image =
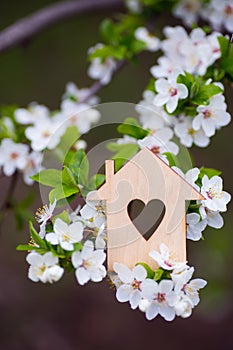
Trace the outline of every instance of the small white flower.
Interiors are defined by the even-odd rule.
[[[61,105],[61,113],[57,115],[57,121],[61,123],[61,125],[72,126],[76,126],[81,134],[87,133],[90,129],[92,124],[97,122],[100,118],[100,112],[93,108],[89,108],[91,107],[87,104],[81,103],[80,104],[70,100],[64,100]]]
[[[164,244],[162,243],[160,246],[160,253],[156,251],[151,251],[149,254],[149,255],[152,259],[156,261],[159,266],[166,270],[174,270],[174,269],[186,267],[186,262],[178,262],[175,254],[169,251],[168,247]]]
[[[43,167],[41,165],[43,157],[43,154],[39,152],[32,152],[28,155],[27,160],[27,162],[25,167],[23,170],[23,176],[24,182],[28,185],[32,185],[34,182],[30,177],[42,170]]]
[[[174,16],[182,19],[186,25],[191,26],[192,24],[197,22],[200,9],[201,9],[201,1],[199,0],[181,0],[175,7],[173,11]]]
[[[90,280],[94,282],[100,282],[106,275],[106,270],[103,264],[106,258],[106,254],[101,250],[94,250],[94,246],[91,241],[87,240],[84,244],[83,248],[81,252],[74,252],[72,255],[72,263],[76,270],[76,277],[79,284],[82,285],[86,284]]]
[[[202,220],[206,220],[208,226],[218,229],[222,228],[224,224],[224,223],[223,219],[221,215],[218,211],[214,211],[210,210],[204,206],[202,204],[199,209],[200,214],[202,218]]]
[[[192,310],[193,306],[191,301],[188,297],[184,296],[180,298],[180,299],[174,306],[175,311],[177,316],[181,316],[183,318],[187,318],[191,316],[192,312]]]
[[[50,283],[57,282],[62,276],[64,272],[64,269],[58,265],[59,261],[57,257],[56,257],[50,252],[47,253],[43,255],[41,255],[35,252],[32,252],[28,254],[26,258],[27,262],[31,265],[28,272],[28,276],[32,281],[36,282],[40,281],[44,283],[48,282]]]
[[[87,147],[87,142],[85,140],[81,140],[81,139],[77,141],[73,146],[74,149],[77,150],[84,149],[84,151]]]
[[[52,120],[48,118],[42,118],[36,120],[33,126],[28,127],[25,131],[25,134],[27,138],[31,141],[31,146],[33,150],[37,152],[40,151],[44,150],[46,148],[50,149],[54,149],[59,143],[62,135],[64,134],[65,130],[64,125],[63,127],[59,127],[60,125]]]
[[[226,205],[228,204],[231,199],[231,198],[230,194],[224,191],[223,190],[223,183],[222,179],[218,176],[214,176],[210,179],[205,175],[204,175],[202,180],[202,184],[201,193],[205,198],[206,199],[202,201],[202,204],[210,210],[215,211],[225,212],[227,209]]]
[[[210,141],[208,137],[206,135],[202,128],[198,130],[194,130],[192,123],[193,119],[193,118],[189,117],[185,117],[179,122],[175,125],[174,130],[175,134],[180,138],[181,145],[182,144],[187,147],[191,147],[193,143],[199,147],[207,147]]]
[[[189,298],[193,306],[195,306],[199,303],[200,299],[199,296],[198,291],[206,286],[207,282],[205,280],[201,279],[194,279],[190,281],[191,278],[194,272],[194,268],[193,267],[189,269],[184,271],[180,276],[179,280],[176,282],[174,290],[176,294],[182,296],[180,297],[186,296]]]
[[[54,245],[60,244],[63,249],[68,251],[72,251],[74,248],[74,244],[79,242],[82,240],[83,236],[83,226],[81,222],[75,222],[70,225],[69,225],[59,218],[58,217],[55,221],[54,226],[54,233],[48,233],[45,238],[49,242]]]
[[[159,314],[167,321],[172,321],[175,317],[175,313],[174,306],[177,302],[179,298],[174,292],[173,289],[174,283],[170,280],[162,280],[159,284],[151,279],[147,279],[142,282],[141,286],[142,294],[143,298],[148,300],[151,302],[149,306],[146,307],[146,319],[151,320]]]
[[[86,204],[80,211],[80,213],[83,219],[89,221],[95,225],[93,226],[100,228],[105,222],[105,209],[106,211],[105,205],[103,201],[93,201],[88,199],[95,193],[96,193],[96,191],[92,191],[88,193],[86,200]]]
[[[102,85],[106,85],[111,81],[112,77],[117,65],[115,60],[111,57],[106,58],[104,62],[100,59],[102,58],[97,57],[92,60],[90,65],[88,69],[88,76],[93,79],[98,80],[99,80]],[[93,52],[97,49],[103,48],[103,44],[100,43],[96,45],[96,46],[89,49],[89,53]]]
[[[168,115],[164,110],[162,107],[156,107],[153,102],[155,97],[155,93],[149,90],[145,90],[143,94],[143,100],[139,102],[136,106],[136,110],[140,115],[139,119],[141,124],[143,128],[147,129],[148,128],[155,131],[160,129],[167,125],[172,125],[173,120],[172,116]]]
[[[199,186],[194,183],[197,181],[200,171],[197,167],[190,169],[186,172],[186,174],[183,173],[182,170],[175,166],[173,166],[172,169],[174,170],[190,184],[197,190],[199,191],[200,190]]]
[[[28,154],[29,147],[27,145],[19,143],[15,143],[10,139],[6,139],[8,138],[2,140],[0,147],[0,155],[1,153],[0,161],[0,165],[3,169],[3,173],[7,176],[11,176],[17,169],[19,170],[23,170],[27,164]]]
[[[166,79],[167,78],[162,78],[158,79],[155,83],[155,88],[158,94],[155,96],[154,103],[157,106],[162,106],[166,105],[167,111],[170,113],[174,112],[177,107],[179,99],[183,99],[187,98],[188,94],[188,90],[186,86],[182,84],[176,82],[177,78],[177,74],[172,74]]]
[[[204,18],[210,22],[215,29],[219,29],[223,26],[228,30],[226,31],[232,32],[233,30],[233,5],[232,0],[211,0],[208,5],[207,3],[205,10],[201,12],[203,17]]]
[[[85,88],[79,89],[75,83],[71,82],[69,82],[68,84],[67,82],[65,94],[63,95],[63,99],[73,99],[77,101],[75,102],[79,102],[85,100],[87,101],[84,102],[92,106],[98,104],[99,100],[100,99],[96,96],[91,96],[86,100],[87,96],[89,96],[90,92],[90,90],[89,88]]]
[[[157,59],[158,65],[152,66],[150,70],[151,73],[153,77],[157,78],[161,78],[168,77],[175,71],[180,68],[180,63],[173,58],[173,59],[169,57],[165,56],[162,56]]]
[[[231,118],[230,114],[226,112],[226,104],[224,100],[225,100],[223,95],[219,94],[214,96],[210,99],[210,101],[209,105],[205,106],[198,106],[197,110],[198,114],[194,119],[193,122],[193,128],[194,130],[198,130],[202,127],[205,133],[208,137],[212,136],[215,134],[215,130],[227,125],[230,122]]]
[[[160,155],[158,154],[162,154],[165,152],[170,152],[174,154],[175,155],[177,155],[179,151],[179,148],[174,142],[170,141],[172,139],[173,135],[173,131],[169,127],[165,127],[161,129],[160,129],[152,134],[140,140],[138,140],[138,143],[141,148],[147,147],[148,148],[154,153]]]
[[[14,117],[15,115],[15,120],[19,123],[25,125],[29,124],[33,124],[37,121],[41,119],[48,118],[49,116],[49,110],[47,107],[38,104],[34,102],[30,104],[29,105],[27,109],[21,108],[15,110]]]
[[[40,225],[45,226],[48,221],[50,221],[53,215],[54,210],[56,206],[56,200],[53,201],[55,202],[49,204],[49,208],[47,205],[43,205],[42,208],[37,209],[35,216],[35,217],[37,221]]]
[[[205,229],[207,224],[206,220],[200,220],[201,218],[199,214],[195,213],[190,213],[186,215],[187,232],[186,234],[187,238],[191,240],[196,241],[200,240],[202,237],[202,233],[204,229]]]
[[[126,0],[126,5],[131,12],[137,14],[141,13],[142,9],[142,4],[140,0]]]
[[[148,30],[144,27],[141,27],[137,28],[134,34],[136,39],[143,42],[146,46],[148,50],[149,51],[154,52],[158,50],[160,45],[160,42],[158,38],[150,34]]]
[[[141,299],[141,283],[147,278],[147,273],[144,267],[140,265],[135,266],[131,271],[127,266],[120,263],[114,263],[113,268],[118,275],[122,283],[117,290],[116,297],[119,302],[125,302],[129,301],[132,309],[136,309],[138,306]]]
[[[167,25],[164,29],[164,33],[167,38],[167,39],[161,42],[161,46],[167,57],[171,58],[171,57],[177,61],[182,58],[181,57],[180,48],[181,44],[187,40],[188,39],[188,35],[184,28],[181,26],[172,27]],[[182,60],[181,59],[180,64],[181,65],[182,64]]]

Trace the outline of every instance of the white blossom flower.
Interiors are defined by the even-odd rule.
[[[196,241],[200,240],[202,237],[202,233],[204,229],[205,229],[207,224],[206,220],[200,220],[201,218],[199,214],[195,213],[190,213],[186,215],[187,232],[186,234],[187,238],[191,240]]]
[[[81,88],[83,89],[78,88],[76,84],[72,82],[69,82],[68,84],[67,82],[65,94],[63,95],[63,99],[71,99],[77,101],[75,102],[79,102],[85,100],[85,103],[92,106],[98,104],[99,100],[98,96],[92,95],[89,98],[90,90],[89,88]]]
[[[87,147],[87,142],[84,140],[81,139],[77,141],[72,147],[76,150],[84,149],[84,151]]]
[[[206,174],[204,175],[202,180],[202,184],[201,193],[205,198],[202,202],[203,205],[210,210],[215,211],[225,212],[227,209],[226,205],[228,204],[231,199],[231,198],[230,194],[224,191],[223,190],[223,182],[220,176],[213,176],[213,177],[209,179]]]
[[[103,62],[101,58],[97,57],[97,58],[92,59],[91,63],[88,69],[88,76],[93,79],[98,80],[99,80],[102,85],[106,85],[111,81],[112,77],[117,65],[115,60],[111,57],[105,58],[107,59]],[[100,43],[96,45],[95,46],[95,47],[90,48],[88,52],[90,54],[94,52],[95,50],[100,49],[104,46]]]
[[[37,209],[35,216],[35,217],[37,221],[41,226],[45,226],[48,221],[50,221],[53,215],[54,209],[55,211],[56,203],[58,201],[54,200],[54,202],[49,204],[49,206],[47,205],[43,205],[42,208]]]
[[[105,222],[105,210],[106,210],[104,202],[100,200],[101,201],[94,201],[90,200],[91,196],[97,191],[92,191],[90,192],[89,192],[86,199],[86,203],[80,211],[80,213],[83,219],[89,221],[95,225],[93,226],[100,228]]]
[[[179,300],[174,306],[174,310],[175,310],[177,316],[181,316],[183,318],[187,318],[191,316],[193,307],[191,300],[187,297],[186,296],[182,296]]]
[[[49,116],[49,109],[46,107],[42,105],[40,105],[34,102],[33,102],[29,104],[29,105],[26,109],[24,108],[20,108],[15,110],[14,117],[15,115],[15,120],[19,123],[25,125],[29,124],[33,124],[41,119],[48,118]]]
[[[118,275],[122,283],[117,290],[116,297],[119,302],[125,302],[129,301],[132,309],[136,309],[138,306],[141,299],[141,283],[145,280],[147,276],[147,272],[143,266],[139,265],[135,266],[131,271],[126,265],[119,263],[114,263],[113,268]]]
[[[158,50],[160,46],[160,40],[156,37],[149,33],[149,31],[144,27],[138,27],[135,32],[134,34],[136,39],[140,41],[144,42],[148,51],[154,52]]]
[[[200,190],[199,186],[194,183],[197,181],[200,171],[197,167],[190,169],[184,174],[181,169],[175,166],[174,166],[171,168],[175,171],[182,177],[197,190],[199,191]]]
[[[142,4],[140,0],[126,0],[126,5],[131,12],[137,14],[141,13],[142,9]]]
[[[213,96],[210,100],[210,104],[206,106],[198,106],[197,108],[198,116],[194,117],[192,125],[194,130],[198,130],[202,127],[206,135],[209,137],[213,136],[215,134],[215,130],[220,128],[220,127],[225,126],[230,122],[231,118],[230,114],[226,112],[226,105],[224,96],[221,94]]]
[[[141,283],[141,288],[143,297],[151,302],[149,306],[146,309],[145,313],[148,320],[155,318],[159,314],[167,321],[172,321],[175,317],[175,313],[174,306],[179,299],[173,290],[174,283],[170,280],[162,280],[159,284],[151,279],[147,279]]]
[[[43,154],[39,152],[32,152],[28,155],[27,160],[27,162],[25,167],[23,170],[23,176],[24,182],[28,185],[32,185],[34,182],[30,177],[42,170],[43,168],[41,165],[43,157]]]
[[[174,16],[182,19],[186,25],[191,26],[192,24],[197,22],[198,18],[199,12],[201,9],[201,5],[202,5],[200,0],[181,0],[175,7],[173,10],[173,12]]]
[[[183,296],[187,296],[190,300],[193,306],[195,306],[199,303],[200,299],[199,296],[198,291],[206,286],[207,282],[203,279],[194,279],[190,281],[191,278],[194,272],[194,268],[192,266],[192,268],[185,270],[180,276],[178,281],[176,282],[174,290],[177,295]]]
[[[173,125],[173,116],[168,115],[164,110],[162,107],[159,107],[155,106],[153,102],[155,97],[155,93],[149,90],[145,90],[143,94],[143,100],[142,100],[137,104],[135,108],[136,110],[140,115],[139,119],[141,124],[144,129],[148,128],[154,131],[155,131],[162,128],[167,125],[169,126]]]
[[[157,61],[158,65],[152,66],[150,70],[151,73],[153,77],[158,78],[166,78],[170,76],[173,72],[180,68],[180,62],[177,61],[173,58],[172,58],[165,56],[160,56]]]
[[[47,118],[42,118],[36,120],[33,126],[29,126],[25,131],[25,134],[27,138],[31,141],[31,146],[33,150],[37,152],[40,151],[44,150],[46,148],[50,149],[54,149],[59,143],[62,135],[64,134],[65,130],[66,130],[64,126],[62,127],[56,122],[51,119]]]
[[[199,130],[194,130],[192,122],[193,122],[193,118],[191,117],[184,117],[186,118],[182,118],[176,125],[175,124],[174,131],[177,137],[179,137],[181,144],[182,144],[187,147],[191,147],[193,143],[199,147],[207,147],[210,142],[209,138],[205,133],[201,127]]]
[[[165,152],[170,152],[174,154],[175,155],[177,155],[179,151],[179,148],[174,142],[170,141],[173,136],[173,133],[171,129],[167,127],[163,127],[165,128],[160,129],[152,134],[140,140],[138,140],[138,143],[141,148],[147,147],[148,148],[154,153],[160,155],[158,154],[162,154]]]
[[[232,0],[213,0],[208,4],[207,4],[205,9],[202,12],[202,17],[209,21],[211,24],[215,29],[219,29],[223,26],[228,30],[226,31],[232,32],[233,30],[233,5]]]
[[[61,123],[61,125],[71,126],[73,125],[77,127],[81,135],[82,134],[87,133],[90,129],[92,124],[97,122],[100,118],[100,112],[86,104],[82,103],[80,103],[80,104],[70,100],[64,100],[61,105],[61,113],[57,115],[56,120]]]
[[[188,40],[188,35],[184,28],[180,26],[170,27],[172,26],[166,26],[164,29],[164,33],[167,38],[161,42],[161,45],[162,49],[169,58],[172,57],[176,62],[180,60],[180,66],[182,65],[182,61],[181,57],[180,48],[181,44]]]
[[[155,88],[157,92],[157,95],[155,96],[154,103],[157,106],[162,106],[166,105],[167,111],[170,113],[174,112],[177,107],[179,99],[183,99],[187,98],[188,94],[188,90],[186,86],[182,84],[176,82],[177,78],[177,74],[172,74],[166,79],[167,78],[162,78],[158,79],[155,83]]]
[[[72,255],[72,263],[76,270],[76,277],[79,284],[82,285],[86,284],[90,280],[94,282],[100,282],[106,275],[106,270],[103,264],[106,258],[106,254],[101,250],[94,250],[93,242],[87,240],[84,244],[83,248],[81,252],[74,252]]]
[[[54,232],[50,233],[47,234],[45,238],[49,242],[54,245],[60,244],[63,249],[68,251],[72,251],[74,248],[74,244],[79,242],[82,240],[83,236],[83,226],[81,222],[75,222],[69,225],[59,218],[58,217],[55,221],[53,228],[54,228]]]
[[[22,171],[25,167],[27,163],[29,147],[27,145],[20,143],[16,143],[14,142],[10,139],[7,138],[2,140],[0,147],[0,155],[1,153],[0,162],[0,166],[2,166],[3,172],[6,176],[11,176],[17,169]]]
[[[159,266],[166,270],[172,270],[182,268],[186,268],[186,262],[181,262],[177,261],[176,255],[172,252],[170,252],[168,247],[164,244],[160,244],[160,253],[156,251],[151,251],[149,254],[149,255],[152,259],[156,261]]]
[[[214,211],[210,210],[204,206],[202,204],[199,209],[200,214],[202,218],[202,220],[206,220],[208,226],[218,229],[223,228],[221,227],[225,224],[221,215],[218,211]]]
[[[58,265],[59,261],[57,257],[56,257],[50,252],[47,253],[43,255],[41,255],[35,252],[32,252],[28,254],[26,258],[27,262],[31,265],[29,269],[28,274],[29,279],[30,279],[35,282],[41,281],[41,282],[45,283],[49,282],[50,283],[57,282],[62,276],[64,272],[64,269]]]

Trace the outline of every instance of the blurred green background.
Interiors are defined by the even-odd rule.
[[[140,349],[150,347],[168,349],[181,349],[185,347],[192,349],[233,349],[233,306],[232,301],[233,277],[232,272],[233,256],[232,252],[233,242],[232,225],[233,227],[232,205],[230,203],[228,213],[224,215],[225,227],[221,230],[208,229],[205,233],[205,240],[196,243],[188,242],[188,262],[196,267],[196,275],[208,279],[208,285],[201,293],[201,303],[194,311],[193,316],[189,320],[177,319],[170,324],[158,318],[150,322],[146,321],[143,314],[138,311],[131,311],[128,304],[119,304],[115,299],[115,294],[105,281],[98,285],[93,283],[83,287],[78,286],[73,275],[66,276],[57,284],[50,286],[33,283],[27,279],[27,265],[24,259],[24,254],[15,251],[16,244],[28,241],[27,227],[22,232],[17,231],[12,213],[8,213],[1,231],[0,260],[0,350],[45,350],[50,349],[65,350],[82,349]],[[80,87],[90,86],[91,82],[86,73],[87,68],[86,53],[89,47],[100,41],[98,27],[102,19],[113,14],[102,13],[76,17],[56,25],[41,34],[23,47],[18,47],[0,55],[0,76],[1,84],[0,105],[15,104],[25,106],[32,101],[47,105],[52,109],[57,109],[67,81],[73,81]],[[136,103],[140,100],[142,91],[150,76],[148,68],[155,62],[154,54],[143,54],[135,64],[125,66],[114,79],[110,85],[100,91],[101,102],[129,102]],[[232,141],[233,129],[232,124],[217,133],[207,149],[193,149],[196,165],[222,169],[226,191],[232,192]],[[1,30],[16,20],[44,6],[54,2],[42,0],[32,1],[27,0],[17,1],[0,1]],[[165,25],[177,23],[169,15],[165,14],[156,21],[159,29]],[[17,198],[24,198],[31,189],[19,181],[17,187]],[[232,95],[233,87],[228,86],[226,95],[230,113],[233,115]],[[1,199],[3,200],[10,179],[0,179]],[[33,213],[41,203],[38,188],[34,185],[33,190],[37,199],[31,208]]]

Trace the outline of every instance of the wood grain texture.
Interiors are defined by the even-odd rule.
[[[153,269],[157,267],[156,263],[149,256],[149,252],[153,250],[159,251],[160,244],[163,243],[167,245],[177,261],[186,261],[186,217],[185,200],[199,200],[203,199],[202,195],[189,184],[163,161],[149,150],[145,147],[129,161],[114,175],[114,161],[110,160],[106,161],[106,183],[100,188],[92,199],[106,200],[107,231],[108,243],[108,270],[113,271],[113,262],[120,262],[125,264],[131,268],[138,262],[147,262]],[[151,237],[146,241],[141,234],[133,224],[128,214],[127,210],[128,204],[134,199],[138,199],[142,201],[146,204],[153,199],[159,199],[165,204],[166,210],[162,221]]]

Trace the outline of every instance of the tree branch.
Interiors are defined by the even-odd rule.
[[[12,48],[18,45],[26,43],[28,41],[38,34],[52,25],[69,18],[82,14],[99,11],[120,9],[123,8],[124,4],[123,0],[75,0],[71,1],[64,1],[50,5],[28,16],[17,21],[12,25],[0,32],[0,53]]]

